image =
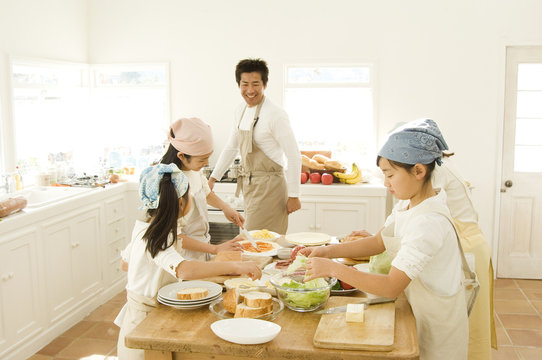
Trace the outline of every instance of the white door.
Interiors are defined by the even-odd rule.
[[[507,51],[504,132],[501,196],[500,223],[497,274],[500,277],[542,279],[542,106],[542,47],[508,47]]]

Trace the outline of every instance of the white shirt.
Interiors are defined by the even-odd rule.
[[[408,209],[409,200],[399,201],[386,221],[386,227],[395,221],[395,237],[401,237],[401,247],[397,255],[392,261],[392,266],[404,272],[412,280],[419,277],[425,286],[440,295],[453,295],[458,291],[463,278],[462,265],[456,234],[449,220],[442,215],[432,212],[417,214],[415,210],[422,210],[417,207],[446,206],[446,192],[441,190],[437,195],[425,200],[412,209]]]
[[[449,158],[445,157],[442,158],[443,164],[440,166],[436,165],[432,175],[432,183],[435,188],[441,188],[445,190],[447,194],[447,204],[453,218],[466,223],[478,223],[478,215],[474,207],[471,197],[471,192],[468,186]]]
[[[128,269],[126,289],[140,295],[152,298],[156,296],[160,286],[161,270],[164,270],[176,278],[175,268],[185,259],[176,251],[174,246],[170,246],[166,250],[160,251],[153,259],[146,249],[146,242],[142,238],[150,223],[140,221],[136,221],[132,234],[132,239],[130,243],[121,253],[122,259],[128,263]]]
[[[275,105],[266,97],[261,108],[258,121],[254,128],[253,138],[256,145],[267,156],[273,161],[285,168],[285,174],[288,192],[288,197],[299,197],[300,191],[300,183],[299,179],[301,168],[301,156],[288,116],[284,110]],[[236,109],[231,133],[227,142],[216,164],[211,176],[216,179],[221,179],[227,169],[239,153],[238,124],[241,130],[249,130],[255,115],[256,107],[247,107],[240,124],[238,123],[246,103],[242,103]]]

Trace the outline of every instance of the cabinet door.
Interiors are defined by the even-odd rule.
[[[63,316],[81,301],[90,297],[99,290],[101,283],[101,274],[99,256],[99,242],[100,238],[99,209],[95,208],[72,215],[60,217],[54,222],[44,225],[44,261],[46,297],[50,321],[54,322]]]
[[[36,247],[37,231],[33,229],[22,231],[8,235],[8,239],[1,239],[0,254],[0,356],[9,346],[18,342],[24,341],[40,330],[43,323],[41,319],[40,303],[37,263],[37,251]]]
[[[72,236],[71,240],[72,250],[72,266],[73,272],[74,290],[79,300],[88,299],[98,291],[101,285],[101,268],[99,250],[100,231],[99,214],[99,210],[95,209],[81,214],[75,218],[71,224],[72,230]]]
[[[370,224],[369,219],[369,201],[361,201],[357,202],[316,203],[316,214],[315,231],[325,233],[334,236],[338,236],[345,235],[354,230],[367,229]]]
[[[287,234],[302,232],[315,232],[315,202],[303,201],[302,199],[301,204],[301,209],[289,215],[288,220],[288,227]]]

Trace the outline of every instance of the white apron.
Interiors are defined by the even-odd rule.
[[[243,193],[246,218],[245,229],[252,230],[267,229],[282,234],[286,233],[288,226],[287,199],[288,199],[287,186],[284,174],[283,167],[273,161],[260,149],[255,144],[253,138],[253,130],[259,118],[260,109],[264,102],[265,97],[258,106],[252,123],[249,130],[238,130],[238,137],[240,145],[241,163],[241,169],[237,181],[236,197]],[[240,118],[239,125],[243,117],[246,106]]]
[[[463,285],[456,294],[449,296],[438,295],[424,285],[420,279],[416,278],[405,288],[405,294],[410,304],[415,317],[420,351],[420,360],[436,360],[440,359],[453,360],[466,360],[468,351],[468,318]],[[381,235],[388,254],[393,261],[401,246],[401,238],[394,236],[395,222],[383,229]],[[440,212],[436,206],[429,206],[425,208],[429,211]]]
[[[192,213],[188,222],[182,229],[182,234],[199,241],[206,243],[210,243],[209,224],[208,218],[207,201],[206,195],[203,187],[192,196],[192,202],[193,208]],[[206,253],[178,248],[177,249],[186,260],[195,260],[206,261],[210,260],[210,254]],[[183,241],[178,241],[179,246]]]
[[[145,360],[144,350],[129,348],[125,346],[125,336],[134,330],[146,317],[149,313],[157,307],[157,303],[156,296],[152,298],[140,295],[127,290],[127,302],[117,316],[114,322],[120,328],[117,346],[117,352],[118,360]],[[180,280],[163,270],[159,279],[159,289],[169,284]]]

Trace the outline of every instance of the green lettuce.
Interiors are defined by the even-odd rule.
[[[308,258],[306,256],[302,255],[297,255],[294,261],[288,267],[285,274],[289,275],[301,268],[306,268]]]
[[[292,280],[283,283],[281,287],[295,289],[306,289],[327,288],[325,289],[308,293],[302,292],[296,292],[292,291],[290,292],[278,290],[282,293],[284,301],[295,307],[300,308],[308,309],[318,305],[324,302],[329,294],[329,290],[327,289],[328,284],[324,278],[317,278],[304,283],[302,283]]]
[[[391,260],[389,256],[386,251],[385,251],[380,254],[376,255],[370,257],[369,266],[369,271],[372,273],[384,274],[388,274],[391,268]]]

